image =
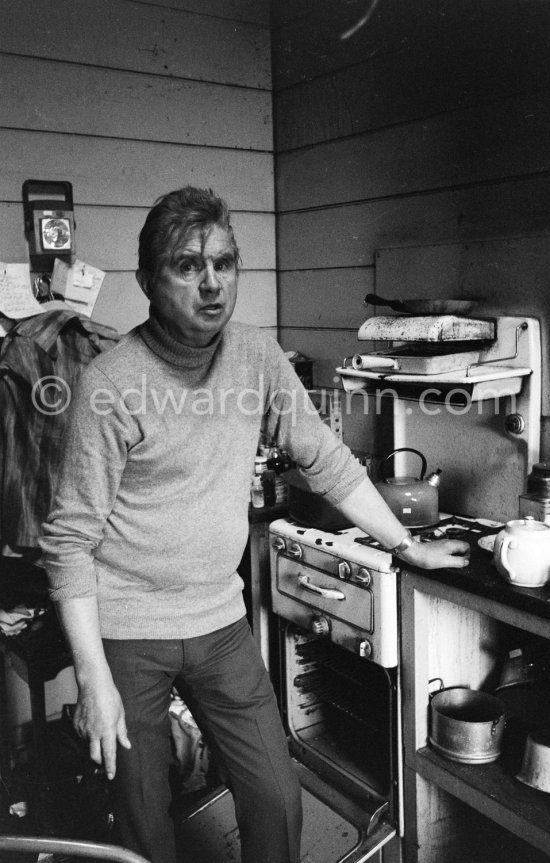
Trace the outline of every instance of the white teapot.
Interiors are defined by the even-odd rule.
[[[496,537],[494,546],[493,559],[494,564],[501,575],[512,584],[522,587],[540,587],[550,581],[550,525],[536,520],[530,515],[525,518],[509,521]]]

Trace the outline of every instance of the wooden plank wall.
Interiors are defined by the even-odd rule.
[[[22,186],[25,179],[68,180],[73,184],[77,255],[107,273],[93,316],[124,333],[147,316],[147,304],[136,283],[137,236],[149,207],[159,195],[187,183],[211,186],[229,202],[243,263],[236,317],[276,332],[275,230],[269,13],[267,0],[59,0],[49,5],[37,0],[0,0],[0,81],[0,261],[26,262],[28,253],[23,231]],[[47,715],[57,715],[63,703],[75,699],[73,671],[69,669],[47,685]],[[27,691],[15,673],[9,674],[11,723],[19,728],[31,717]]]
[[[150,205],[161,194],[186,183],[211,186],[229,202],[243,263],[236,317],[276,331],[275,241],[269,11],[267,0],[58,0],[48,6],[38,0],[0,0],[0,73],[2,84],[0,111],[0,261],[27,261],[21,196],[24,179],[67,180],[73,184],[78,257],[108,272],[93,317],[124,332],[146,317],[147,305],[133,277],[137,261],[137,235]]]
[[[274,5],[273,54],[280,337],[283,347],[299,349],[315,359],[316,385],[332,385],[334,367],[357,348],[356,331],[368,313],[361,301],[375,286],[375,251],[384,248],[477,242],[489,239],[529,238],[545,260],[550,232],[550,64],[550,5],[544,0],[395,0],[279,0]],[[550,310],[548,282],[542,284],[535,255],[526,256],[520,296],[512,302],[508,290],[501,312],[518,307],[547,321]],[[543,456],[550,457],[549,420],[543,419]]]

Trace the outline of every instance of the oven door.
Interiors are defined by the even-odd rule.
[[[296,760],[295,765],[302,787],[304,817],[302,835],[302,851],[301,860],[305,863],[376,863],[397,863],[400,859],[393,828],[386,822],[373,823],[360,806],[352,802]],[[202,799],[187,812],[178,827],[181,846],[186,848],[186,858],[196,863],[211,863],[215,861],[232,861],[240,859],[240,847],[232,797],[226,788],[221,787]]]
[[[358,863],[369,860],[397,863],[400,859],[400,838],[398,834],[400,773],[397,739],[397,669],[386,669],[362,657],[358,654],[279,616],[278,620],[279,666],[277,672],[279,703],[290,747],[305,792],[313,796],[321,807],[320,826],[336,811],[345,821],[345,828],[341,830],[342,846],[320,859],[334,863]],[[308,796],[304,796],[304,806],[307,811]]]
[[[306,827],[304,831],[303,850],[306,855],[303,859],[309,861],[318,860],[323,863],[365,863],[365,861],[375,861],[396,863],[400,860],[397,831],[384,817],[385,813],[384,809],[375,813],[369,812],[322,779],[295,757],[295,765],[304,793],[304,807]],[[307,820],[314,821],[320,836],[325,832],[325,826],[331,821],[337,827],[323,837],[323,850],[315,848],[312,840],[308,841]]]

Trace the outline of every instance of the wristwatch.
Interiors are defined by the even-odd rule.
[[[386,550],[393,555],[398,556],[408,549],[412,545],[414,540],[409,530],[404,537],[395,547]]]

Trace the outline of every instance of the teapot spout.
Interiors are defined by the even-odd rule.
[[[429,484],[435,488],[439,487],[440,483],[440,476],[443,471],[439,468],[433,472],[427,477],[425,481]]]

